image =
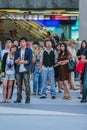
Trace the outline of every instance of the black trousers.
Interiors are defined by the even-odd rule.
[[[24,81],[26,92],[25,90],[26,96],[26,100],[30,100],[30,73],[26,72],[22,72],[17,74],[16,73],[17,87],[17,100],[20,101],[21,101],[22,97],[22,87],[23,81]]]

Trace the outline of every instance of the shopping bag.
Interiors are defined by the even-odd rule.
[[[75,72],[77,72],[81,74],[83,73],[85,67],[85,63],[81,61],[78,61],[76,65],[76,69]]]

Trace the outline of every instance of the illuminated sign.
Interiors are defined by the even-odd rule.
[[[69,20],[69,17],[68,16],[64,16],[54,15],[50,18],[53,20]]]
[[[35,20],[38,22],[46,26],[59,26],[60,25],[60,21],[58,20]]]

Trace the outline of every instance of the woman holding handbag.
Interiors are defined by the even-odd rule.
[[[70,72],[68,68],[67,62],[68,63],[71,57],[71,56],[68,50],[67,49],[67,44],[63,43],[61,43],[61,46],[59,47],[61,47],[58,59],[58,64],[60,68],[59,71],[59,81],[63,81],[62,82],[64,89],[64,94],[65,94],[63,98],[63,99],[67,99],[70,100],[71,99],[70,92],[68,85],[68,81],[71,79]]]

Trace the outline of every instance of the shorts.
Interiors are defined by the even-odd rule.
[[[15,74],[6,74],[5,79],[8,80],[15,80]]]

